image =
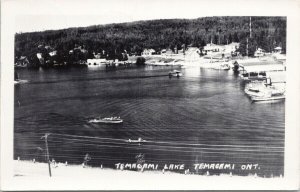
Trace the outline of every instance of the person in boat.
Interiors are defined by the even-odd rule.
[[[237,61],[235,61],[233,65],[234,65],[233,70],[233,71],[237,73],[239,69],[239,65]]]

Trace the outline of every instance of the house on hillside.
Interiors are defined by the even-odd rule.
[[[97,55],[94,51],[93,54],[93,55],[95,59],[100,59],[101,57],[101,53],[97,53]]]
[[[175,53],[170,49],[162,49],[161,51],[161,55],[168,56],[172,55]]]
[[[19,60],[18,58],[15,64],[15,67],[27,67],[29,65],[29,61],[27,57],[25,56],[20,56]]]
[[[57,51],[55,50],[56,51],[49,52],[49,54],[51,57],[57,55]]]
[[[224,53],[232,53],[236,52],[239,47],[240,43],[234,42],[231,43],[224,46],[225,48]]]
[[[258,47],[254,54],[255,57],[260,57],[265,55],[265,53],[263,49],[259,48]]]
[[[207,44],[206,46],[204,46],[203,50],[205,54],[209,55],[217,52],[223,52],[225,48],[226,47],[218,45],[211,43]]]
[[[149,55],[153,55],[155,52],[155,50],[153,49],[144,49],[142,53],[142,55],[146,56]]]

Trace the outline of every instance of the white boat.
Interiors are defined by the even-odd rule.
[[[280,95],[272,96],[254,97],[251,97],[251,98],[253,102],[277,102],[285,100],[285,95],[283,94]]]
[[[224,63],[220,64],[220,65],[213,68],[213,69],[220,70],[230,70],[231,67],[230,67],[229,63]]]
[[[273,86],[266,83],[262,81],[255,81],[248,83],[245,88],[245,93],[251,97],[264,97],[267,95],[280,95],[284,94],[285,90],[278,87]]]
[[[98,118],[92,119],[87,122],[92,123],[99,123],[114,124],[118,124],[123,122],[123,120],[119,117],[111,117],[109,118]]]
[[[14,84],[21,84],[28,83],[28,80],[24,80],[18,79],[19,80],[14,80]]]
[[[285,100],[285,95],[284,93],[276,92],[272,92],[272,90],[269,90],[268,92],[267,90],[263,96],[252,96],[251,99],[253,102],[277,102]]]
[[[246,85],[244,90],[247,95],[252,96],[263,96],[266,89],[266,85],[267,86],[263,81],[255,81],[251,82],[247,84]]]
[[[133,140],[129,139],[125,142],[132,143],[140,143],[138,144],[143,143],[147,142],[148,141],[141,139],[143,138],[138,138],[137,140]]]
[[[169,72],[169,77],[175,76],[176,77],[181,77],[182,75],[182,73],[181,72],[177,70],[174,70]]]

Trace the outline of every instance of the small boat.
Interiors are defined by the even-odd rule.
[[[213,68],[213,69],[220,70],[230,70],[230,68],[229,64],[225,63],[224,63],[220,64],[220,65]]]
[[[114,124],[118,124],[123,122],[123,120],[119,117],[111,117],[109,118],[98,118],[92,119],[87,122],[92,123],[99,123]]]
[[[277,102],[285,100],[285,95],[277,95],[279,96],[265,97],[251,97],[252,101],[255,102]]]
[[[177,70],[174,70],[169,72],[169,77],[175,76],[176,77],[181,77],[182,75],[182,73],[181,72]]]
[[[230,65],[226,63],[221,65],[221,70],[230,70]]]
[[[29,80],[23,80],[19,78],[19,75],[15,70],[14,75],[14,84],[21,84],[29,82],[27,81]]]
[[[138,144],[147,142],[148,141],[141,139],[143,138],[138,138],[137,140],[133,140],[129,139],[125,142],[132,143],[138,143]]]
[[[18,79],[16,80],[14,80],[14,84],[23,84],[28,82],[28,80],[24,80]]]
[[[252,96],[263,96],[267,86],[264,82],[260,81],[253,81],[251,82],[247,84],[246,83],[245,89],[246,90],[244,90],[247,95],[251,97]]]

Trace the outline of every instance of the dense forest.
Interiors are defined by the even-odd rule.
[[[158,51],[169,48],[173,50],[176,46],[179,49],[188,46],[198,47],[200,48],[211,42],[215,44],[227,44],[233,42],[240,42],[240,46],[239,50],[242,55],[246,55],[246,43],[248,38],[248,55],[252,56],[256,48],[260,47],[267,52],[271,52],[275,47],[279,46],[286,52],[286,17],[251,17],[251,38],[250,35],[250,17],[205,17],[196,19],[171,19],[144,21],[140,21],[127,23],[100,25],[87,27],[71,28],[59,30],[51,30],[39,32],[21,33],[15,34],[15,58],[17,59],[25,55],[31,63],[37,62],[36,53],[41,53],[46,57],[47,50],[41,49],[41,45],[50,47],[53,50],[57,51],[56,59],[59,63],[70,59],[69,52],[78,46],[87,51],[83,54],[73,56],[72,60],[92,58],[94,53],[103,53],[106,57],[113,58],[118,58],[123,53],[140,55],[144,48],[152,48]]]

